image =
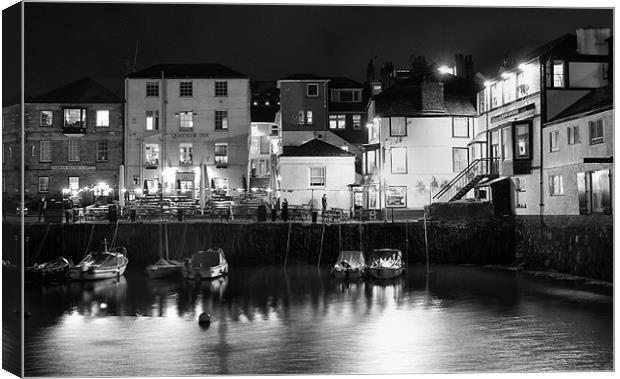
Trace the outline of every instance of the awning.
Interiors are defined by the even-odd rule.
[[[501,181],[511,178],[507,176],[500,176],[500,177],[493,179],[488,180],[480,182],[479,184],[474,187],[476,188],[489,186],[500,181]]]

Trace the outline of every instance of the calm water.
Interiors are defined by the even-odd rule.
[[[538,278],[518,273],[471,267],[432,266],[427,285],[424,267],[411,267],[407,276],[391,282],[364,281],[344,282],[330,279],[327,268],[292,265],[285,272],[282,267],[232,268],[229,278],[201,284],[179,280],[150,280],[140,272],[129,272],[120,280],[27,289],[26,308],[33,314],[25,323],[25,368],[27,376],[124,376],[226,374],[326,373],[409,373],[514,371],[613,370],[613,312],[611,289]],[[205,311],[213,315],[210,328],[200,328],[197,317]]]

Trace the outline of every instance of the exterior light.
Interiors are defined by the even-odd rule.
[[[239,192],[243,192],[243,188],[237,188],[238,193]]]
[[[77,197],[78,191],[73,190],[72,192],[71,190],[71,195],[75,197],[76,195]]]
[[[492,82],[490,81],[485,81],[484,84],[485,87],[490,87],[492,84]]]
[[[141,195],[143,191],[142,190],[141,188],[136,188],[134,191],[135,193]]]
[[[445,66],[440,66],[439,65],[438,70],[441,74],[453,74],[453,69],[451,67]]]
[[[258,106],[258,102],[256,101],[254,101],[253,104],[254,106]]]
[[[251,190],[252,192],[256,192],[258,189],[256,187],[252,187]]]
[[[66,194],[70,193],[70,190],[67,188],[63,188],[62,191],[62,193],[66,195]]]
[[[270,106],[270,102],[269,101],[265,101],[265,106]]]
[[[527,69],[527,65],[526,63],[522,63],[519,65],[519,69],[522,71],[525,71],[526,67]]]
[[[266,191],[267,192],[269,193],[273,191],[272,190],[271,188],[267,188]]]

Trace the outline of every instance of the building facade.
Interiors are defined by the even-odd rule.
[[[311,141],[296,147],[285,148],[284,152],[278,157],[278,167],[281,178],[280,199],[286,199],[290,205],[306,205],[313,209],[321,209],[321,198],[326,195],[329,208],[339,208],[348,210],[352,207],[350,187],[355,181],[355,158],[353,154],[319,139],[312,139]]]
[[[247,190],[249,181],[248,166],[248,145],[250,130],[250,89],[248,77],[220,64],[161,64],[128,75],[125,80],[126,104],[126,178],[129,190],[136,195],[155,194],[162,196],[182,195],[195,199],[214,191],[226,192]]]
[[[543,172],[545,215],[570,214],[574,215],[599,213],[612,215],[613,174],[613,147],[614,129],[613,106],[613,86],[607,86],[590,92],[544,125],[543,142]]]
[[[274,122],[252,122],[251,127],[249,153],[249,166],[250,188],[253,189],[273,190],[277,190],[278,186],[277,175],[277,157],[282,151],[280,137],[281,135],[278,124]]]
[[[474,101],[477,88],[472,81],[452,75],[429,72],[424,75],[397,82],[371,99],[368,109],[368,123],[369,143],[365,148],[363,163],[364,182],[361,207],[372,209],[397,208],[410,208],[419,209],[430,203],[433,195],[459,172],[468,166],[469,160],[467,144],[472,138],[474,120],[476,113]]]
[[[120,179],[123,168],[123,132],[124,128],[123,103],[119,97],[89,78],[85,78],[29,100],[24,105],[24,115],[25,149],[23,153],[24,163],[25,196],[27,204],[42,197],[69,197],[85,205],[97,200],[105,202],[118,198],[122,183]],[[21,124],[21,106],[18,104],[3,108],[3,191],[10,198],[19,195],[19,172],[22,153],[20,136]]]
[[[509,182],[508,191],[491,191],[494,202],[504,202],[514,215],[545,214],[545,182],[541,174],[544,161],[541,136],[545,134],[543,125],[593,89],[609,84],[609,66],[610,60],[608,44],[609,29],[590,29],[578,29],[577,35],[567,34],[527,54],[520,63],[508,62],[497,77],[486,80],[484,89],[478,93],[478,108],[479,116],[476,121],[476,136],[470,144],[470,157],[490,162],[488,169]]]

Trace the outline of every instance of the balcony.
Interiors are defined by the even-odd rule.
[[[68,137],[80,137],[85,135],[86,133],[86,127],[83,126],[78,124],[74,124],[72,125],[66,125],[62,127],[62,134]]]

